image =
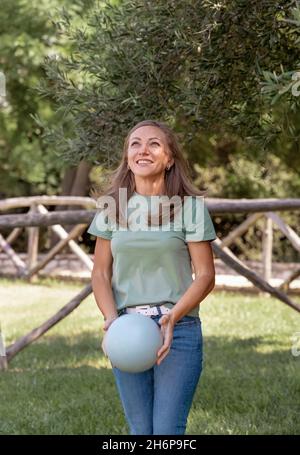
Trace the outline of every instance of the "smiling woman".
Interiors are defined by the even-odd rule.
[[[164,133],[156,127],[150,125],[146,125],[143,127],[138,128],[139,136],[134,136],[129,138],[127,157],[128,161],[128,166],[135,174],[137,186],[143,182],[145,183],[144,174],[138,174],[144,169],[149,178],[149,172],[152,177],[157,176],[166,170],[169,170],[174,162],[174,160],[170,152]],[[163,186],[163,182],[157,181],[157,185]],[[152,131],[156,136],[152,135]]]
[[[148,139],[149,146],[149,150],[154,152],[153,159],[152,159],[146,155],[144,156],[139,150],[143,149],[143,138],[138,137],[134,137],[130,142],[128,153],[128,162],[134,162],[138,165],[143,167],[148,165],[155,164],[155,161],[153,161],[156,157],[156,164],[158,161],[158,157],[162,155],[161,150],[163,147],[163,140],[156,137],[152,137]],[[133,161],[137,153],[138,159],[135,161]],[[166,168],[169,169],[170,165]],[[131,158],[132,155],[132,160]]]
[[[111,365],[131,434],[184,434],[189,412],[202,369],[202,335],[198,304],[210,293],[214,286],[214,265],[210,242],[217,237],[208,211],[204,203],[203,192],[196,189],[191,182],[187,164],[183,157],[175,135],[166,125],[155,121],[142,121],[129,132],[125,140],[122,160],[104,194],[113,198],[115,213],[99,211],[87,232],[97,237],[92,283],[96,301],[105,318],[104,330],[108,330],[113,320],[127,313],[136,312],[152,318],[162,330],[164,343],[157,355],[157,363],[150,369],[141,373],[130,373],[122,371]],[[149,203],[150,212],[139,230],[132,229],[132,223],[124,224],[125,212],[132,210],[138,200]],[[151,225],[153,210],[152,200],[158,195],[167,199],[170,210],[167,224],[162,212],[157,216],[158,221],[153,230]],[[170,208],[170,199],[176,196],[182,204],[183,210],[188,216],[178,230],[175,204]],[[126,208],[119,200],[120,193],[126,189]],[[196,273],[193,281],[191,263]]]

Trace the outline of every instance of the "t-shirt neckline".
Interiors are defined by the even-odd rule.
[[[145,195],[138,193],[135,191],[134,190],[134,195],[141,196],[146,198],[150,198],[156,196],[163,196],[162,194],[160,195]]]

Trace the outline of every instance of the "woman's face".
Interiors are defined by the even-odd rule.
[[[128,145],[128,163],[133,173],[140,176],[153,176],[159,174],[164,174],[167,166],[171,166],[174,160],[169,155],[165,135],[161,129],[153,126],[144,126],[137,129],[130,135]]]

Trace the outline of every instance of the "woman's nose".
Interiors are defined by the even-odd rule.
[[[148,144],[142,144],[139,152],[141,154],[147,154],[149,153]]]

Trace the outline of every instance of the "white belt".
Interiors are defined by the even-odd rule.
[[[126,309],[126,313],[139,313],[148,316],[154,316],[159,315],[159,312],[157,306],[143,305],[137,305],[139,306],[131,307],[127,307]],[[172,310],[171,309],[164,305],[158,305],[160,309],[162,314],[166,314],[170,312]]]

